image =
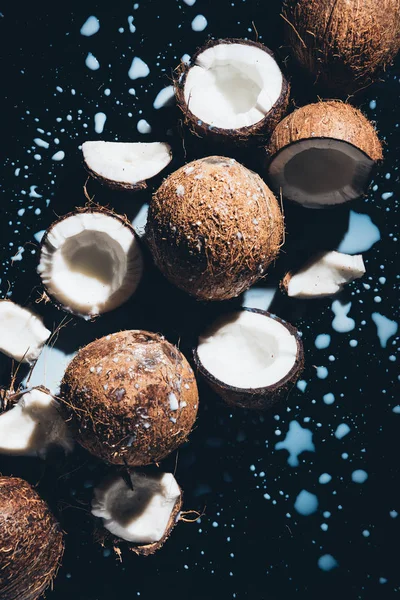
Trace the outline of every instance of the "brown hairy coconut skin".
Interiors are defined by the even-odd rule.
[[[198,49],[191,59],[190,64],[181,62],[174,74],[174,85],[177,104],[183,115],[184,123],[194,135],[224,144],[240,146],[253,145],[261,145],[269,139],[271,133],[287,112],[290,98],[290,84],[282,74],[282,90],[280,96],[275,104],[263,119],[251,126],[234,129],[225,129],[212,126],[199,120],[197,116],[193,114],[186,103],[184,91],[187,75],[192,65],[196,63],[197,57],[206,50],[220,44],[241,44],[256,47],[267,53],[275,59],[274,53],[269,48],[258,42],[236,38],[208,40],[205,45]]]
[[[284,228],[282,215],[276,198],[259,176],[231,158],[212,156],[191,162],[178,170],[167,178],[152,198],[146,230],[146,239],[152,253],[155,263],[167,279],[181,289],[200,300],[225,300],[238,296],[265,275],[267,268],[276,257],[282,242]]]
[[[194,361],[198,372],[214,392],[218,395],[229,405],[241,408],[256,410],[266,410],[270,408],[280,401],[285,399],[303,371],[304,365],[304,350],[300,335],[297,329],[289,323],[268,312],[257,309],[244,308],[244,310],[261,314],[274,319],[286,327],[291,334],[295,336],[297,344],[297,355],[295,364],[283,379],[270,386],[259,388],[250,389],[240,388],[228,385],[214,377],[202,364],[199,358],[196,347],[193,351]]]
[[[58,570],[64,550],[63,537],[59,526],[46,504],[37,494],[28,483],[19,478],[0,476],[0,600],[37,600],[51,584]]]
[[[198,408],[198,391],[193,371],[182,353],[160,335],[145,331],[134,330],[119,332],[99,339],[82,348],[68,366],[61,384],[61,399],[76,431],[77,441],[92,454],[111,464],[141,466],[159,462],[186,441],[195,421]],[[172,411],[172,406],[177,402],[180,406]]]
[[[315,138],[330,138],[346,142],[358,148],[372,160],[379,163],[383,158],[382,145],[372,124],[359,110],[346,103],[335,101],[326,101],[307,105],[298,109],[288,116],[278,125],[273,134],[266,150],[271,158],[287,145],[304,139]]]
[[[298,63],[310,73],[317,82],[328,88],[348,93],[352,93],[372,83],[393,61],[400,48],[400,0],[286,0],[284,6],[282,15],[285,21],[286,42],[292,47],[293,54]]]

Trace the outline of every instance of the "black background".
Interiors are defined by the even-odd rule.
[[[350,314],[357,324],[353,332],[340,334],[332,330],[331,300],[312,302],[287,301],[278,292],[271,310],[301,328],[306,351],[305,393],[295,387],[286,404],[264,415],[231,410],[201,386],[201,411],[189,443],[162,465],[173,470],[185,493],[185,508],[206,512],[199,523],[178,525],[165,547],[155,557],[143,558],[124,551],[121,562],[93,542],[93,523],[87,508],[93,486],[104,468],[80,450],[67,464],[0,458],[0,472],[26,477],[53,506],[66,532],[66,554],[50,599],[108,600],[118,598],[147,600],[164,597],[199,600],[241,598],[280,600],[292,598],[390,598],[400,591],[398,520],[388,513],[399,509],[398,478],[400,416],[391,410],[399,403],[397,362],[388,359],[396,354],[396,338],[391,339],[386,350],[381,348],[370,313],[378,311],[392,319],[399,319],[397,246],[399,177],[399,65],[354,101],[376,124],[385,142],[385,162],[377,174],[369,196],[351,207],[370,216],[381,232],[381,240],[365,253],[367,290],[359,280],[347,288],[340,299],[353,302]],[[317,91],[295,72],[283,44],[280,2],[249,0],[198,0],[191,8],[178,0],[140,0],[136,11],[131,1],[106,2],[84,1],[24,3],[7,1],[0,4],[1,158],[3,162],[1,196],[2,294],[28,306],[41,295],[36,273],[37,245],[33,236],[60,215],[85,202],[82,189],[86,179],[78,146],[86,139],[129,140],[170,139],[176,150],[175,167],[185,160],[177,112],[173,107],[154,111],[152,103],[184,53],[191,54],[208,37],[255,37],[253,22],[262,41],[278,52],[293,80],[293,97],[298,105],[317,96]],[[142,289],[131,303],[93,323],[72,320],[60,334],[56,346],[68,353],[100,335],[124,328],[147,328],[161,332],[187,351],[199,327],[221,308],[198,305],[168,286],[149,266]],[[276,282],[299,245],[335,247],[348,227],[348,209],[323,214],[286,208],[288,245],[269,281]],[[316,451],[302,453],[298,468],[287,465],[287,452],[274,450],[275,444],[284,438],[292,419],[312,431]],[[148,195],[111,194],[89,182],[89,191],[99,203],[109,204],[132,218]],[[295,512],[294,501],[302,488],[318,495],[318,512],[306,517]],[[126,75],[135,54],[150,64],[150,77],[132,82]],[[64,315],[44,303],[34,306],[50,328],[59,324]],[[92,37],[83,37],[78,31],[90,14],[100,18],[100,31]],[[318,558],[327,553],[335,557],[338,567],[327,573],[318,568]],[[103,135],[94,133],[93,115],[100,110],[108,115]],[[192,32],[191,21],[198,13],[206,15],[208,26],[202,33]],[[313,342],[320,332],[332,335],[331,347],[318,351]],[[139,135],[135,125],[140,118],[146,118],[153,128],[150,136]],[[84,64],[89,50],[100,60],[100,69],[92,72]],[[338,424],[346,422],[352,430],[342,441],[333,436]],[[187,139],[187,160],[207,150]],[[362,485],[351,482],[354,469],[367,470],[368,480]],[[49,140],[50,150],[34,148],[35,136]],[[327,380],[317,379],[315,364],[329,368]],[[333,477],[328,485],[318,484],[318,477],[326,471]],[[9,364],[2,365],[2,385],[9,383]],[[330,391],[337,401],[328,407],[321,398]],[[63,162],[50,160],[57,149],[66,152]],[[10,260],[22,245],[25,249],[20,262]],[[42,198],[29,198],[29,189],[34,184]],[[135,33],[129,31],[127,16],[134,15]],[[253,167],[255,157],[249,154],[241,158]],[[391,199],[381,199],[384,192],[395,192]],[[351,338],[359,341],[356,349],[348,345]],[[127,92],[134,87],[136,98]],[[52,135],[36,132],[37,127]]]

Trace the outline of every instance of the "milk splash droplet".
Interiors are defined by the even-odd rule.
[[[153,107],[157,110],[161,108],[172,104],[175,96],[174,90],[173,86],[168,86],[160,91],[155,99],[154,104],[153,102]]]
[[[335,300],[332,304],[332,310],[335,315],[332,324],[333,329],[339,333],[344,333],[352,331],[355,327],[355,321],[347,316],[351,309],[352,303],[342,304],[339,300]]]
[[[367,472],[361,469],[358,469],[353,472],[351,476],[353,482],[360,484],[364,483],[368,478],[368,476]]]
[[[325,554],[318,559],[318,567],[322,570],[327,572],[330,571],[335,568],[339,566],[336,560],[333,556],[329,554]]]
[[[377,312],[373,312],[371,316],[377,328],[377,332],[380,342],[382,348],[386,348],[388,340],[397,333],[398,329],[398,323],[394,321],[389,319],[383,315]]]
[[[99,112],[94,115],[94,128],[96,133],[99,134],[103,133],[104,127],[107,117],[105,113],[103,112]]]
[[[317,349],[323,349],[327,348],[330,344],[331,340],[331,336],[327,334],[321,334],[316,337],[315,341],[315,345]]]
[[[138,57],[134,57],[132,61],[131,66],[128,72],[128,75],[131,80],[135,80],[141,78],[147,77],[151,71],[148,66],[143,60]]]
[[[201,32],[205,30],[208,24],[207,19],[202,15],[197,15],[193,20],[191,26],[193,31],[197,32]]]
[[[89,52],[86,58],[85,63],[88,68],[92,70],[97,70],[100,68],[100,64],[96,57],[90,52]]]
[[[152,129],[150,125],[145,119],[141,119],[138,123],[137,125],[137,129],[139,133],[143,134],[147,134],[151,133]]]
[[[338,251],[348,254],[356,254],[364,252],[368,250],[377,242],[381,239],[380,232],[377,226],[374,224],[369,216],[365,214],[356,213],[355,211],[350,211],[348,230],[338,248]]]
[[[318,508],[318,500],[317,496],[311,493],[306,490],[302,490],[297,497],[295,501],[294,507],[296,511],[300,514],[304,516],[308,516],[316,512]]]
[[[337,427],[337,428],[334,435],[337,439],[341,439],[347,435],[351,430],[349,426],[347,424],[343,423]]]
[[[315,447],[312,438],[313,434],[312,431],[302,427],[297,421],[291,421],[289,425],[289,430],[284,440],[275,444],[275,449],[278,450],[284,449],[289,452],[288,463],[290,466],[295,467],[299,465],[299,460],[298,458],[301,453],[305,451],[315,452]]]
[[[97,33],[98,32],[100,28],[100,24],[98,18],[92,15],[88,17],[88,18],[82,26],[80,30],[81,35],[88,37],[93,35]]]

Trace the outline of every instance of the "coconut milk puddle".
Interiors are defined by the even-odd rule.
[[[98,18],[92,15],[88,17],[88,18],[82,26],[80,30],[81,35],[88,37],[92,36],[98,32],[100,28],[100,24]]]
[[[356,254],[364,252],[368,250],[377,242],[381,239],[380,231],[368,215],[355,212],[355,211],[350,210],[348,231],[346,233],[338,248],[338,251],[348,254]]]
[[[295,510],[300,514],[304,516],[309,516],[317,511],[319,502],[317,496],[311,493],[306,490],[302,490],[297,497],[295,501],[294,506]]]
[[[94,128],[96,133],[99,134],[103,133],[104,127],[107,117],[105,113],[103,112],[99,112],[94,115]]]
[[[347,316],[351,309],[352,303],[343,304],[338,300],[334,300],[331,307],[335,317],[332,322],[332,328],[339,333],[344,333],[352,331],[355,327],[355,320]]]
[[[380,342],[381,348],[386,348],[389,339],[397,333],[398,329],[398,322],[389,319],[383,315],[377,312],[373,312],[371,316],[373,321],[377,328],[377,332]]]
[[[290,466],[295,467],[299,465],[299,455],[305,451],[315,452],[315,446],[312,440],[313,434],[311,430],[302,427],[296,420],[289,422],[289,430],[284,440],[275,444],[275,450],[281,450],[283,449],[289,451],[289,456],[287,461]]]

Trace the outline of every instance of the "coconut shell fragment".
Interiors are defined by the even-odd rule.
[[[400,48],[400,0],[365,0],[361,2],[350,0],[285,0],[282,16],[284,19],[286,40],[296,60],[314,79],[316,83],[333,90],[344,93],[353,93],[369,85],[390,66]]]
[[[186,441],[195,421],[198,408],[198,391],[193,371],[180,351],[158,334],[135,330],[116,333],[99,339],[81,349],[69,365],[62,381],[60,395],[77,437],[77,441],[91,453],[108,463],[133,466],[140,466],[159,462]]]
[[[58,524],[45,502],[38,495],[28,483],[19,478],[0,476],[0,600],[37,600],[53,582],[59,568],[64,549],[63,536]]]
[[[276,198],[259,176],[231,158],[212,156],[191,162],[169,176],[152,198],[146,229],[146,240],[152,253],[155,264],[169,281],[189,294],[201,300],[225,300],[238,296],[266,274],[268,267],[277,256],[283,237],[283,218]]]

